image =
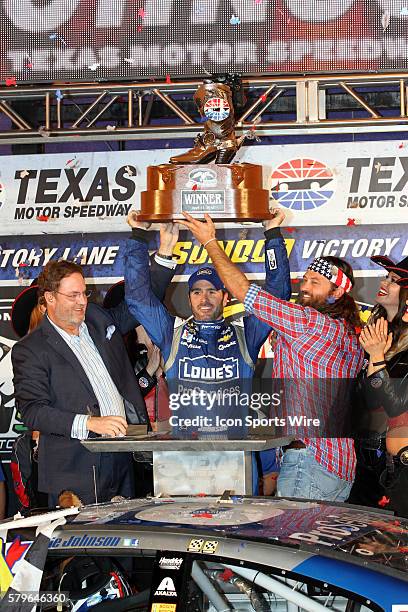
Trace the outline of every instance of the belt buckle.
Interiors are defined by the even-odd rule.
[[[408,449],[407,449],[403,451],[402,452],[399,457],[400,461],[404,466],[408,466]]]

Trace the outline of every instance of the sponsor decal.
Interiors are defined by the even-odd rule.
[[[218,122],[222,121],[228,118],[230,114],[230,107],[228,102],[226,99],[218,97],[213,97],[206,101],[204,105],[204,113],[207,118],[212,120]]]
[[[153,603],[151,608],[151,612],[176,612],[176,604],[164,603]]]
[[[159,565],[161,569],[165,569],[172,570],[170,569],[179,570],[184,560],[184,559],[180,557],[170,557],[172,558],[162,556],[159,561]]]
[[[182,333],[182,337],[181,335],[182,340],[187,340],[185,341],[190,342],[192,341],[194,337],[194,333],[192,332],[187,328],[185,328]]]
[[[203,188],[210,187],[215,187],[217,184],[217,173],[215,170],[204,168],[197,168],[189,172],[189,180],[186,187],[190,187],[196,185]]]
[[[187,357],[179,360],[179,379],[186,381],[199,381],[202,383],[213,383],[222,380],[234,380],[239,378],[239,363],[237,358],[229,357],[223,359],[208,355],[206,359],[208,365],[204,366],[195,364],[198,360],[202,361],[202,357],[191,358]]]
[[[138,547],[139,545],[139,539],[137,538],[124,538],[123,543],[124,546],[133,547]]]
[[[224,342],[228,342],[232,337],[233,335],[231,330],[230,332],[229,328],[224,335],[219,338],[218,339],[218,343]]]
[[[363,530],[369,528],[369,523],[363,514],[359,515],[345,513],[337,515],[328,515],[325,519],[317,520],[314,524],[314,528],[308,532],[299,532],[293,533],[288,536],[291,539],[306,542],[310,544],[314,544],[323,545],[329,547],[337,546],[348,540],[351,536],[356,537]]]
[[[276,200],[283,206],[295,211],[309,211],[326,204],[333,194],[333,172],[327,165],[320,161],[309,158],[297,158],[285,162],[276,168],[271,174],[272,184],[272,198]]]
[[[96,536],[85,534],[83,535],[71,535],[69,538],[65,539],[57,537],[50,539],[49,548],[94,547],[115,547],[119,545],[121,538],[117,536]]]
[[[190,213],[195,212],[205,212],[209,213],[214,212],[225,212],[225,194],[224,190],[210,191],[206,190],[206,191],[181,190],[181,209]]]
[[[166,577],[161,580],[159,585],[154,594],[154,596],[161,596],[176,597],[177,595],[173,579],[170,577]]]
[[[199,538],[195,538],[190,541],[187,547],[187,552],[197,552],[195,553],[201,552],[204,545],[204,539]]]
[[[199,538],[195,538],[190,541],[187,547],[187,552],[214,554],[218,547],[219,542],[211,540],[206,540]]]
[[[267,257],[268,264],[269,270],[273,270],[277,269],[277,263],[275,251],[272,247],[271,249],[267,249],[266,253]]]
[[[206,541],[202,549],[202,553],[213,554],[215,553],[218,547],[218,541]]]

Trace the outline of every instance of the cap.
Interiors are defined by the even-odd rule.
[[[408,257],[405,258],[398,263],[394,263],[389,257],[385,256],[372,256],[371,259],[376,264],[381,266],[387,270],[387,272],[393,272],[403,279],[408,279]]]
[[[191,290],[196,282],[203,280],[207,281],[213,285],[217,290],[225,290],[224,284],[222,282],[215,269],[210,267],[203,267],[198,270],[191,275],[188,281],[189,290]]]

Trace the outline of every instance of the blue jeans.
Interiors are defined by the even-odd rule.
[[[313,453],[309,448],[304,449],[289,449],[284,454],[280,472],[277,483],[277,495],[280,497],[290,497],[340,502],[345,501],[348,497],[353,483],[340,478],[326,469],[320,464],[316,460]]]

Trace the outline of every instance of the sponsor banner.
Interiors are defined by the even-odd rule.
[[[256,163],[263,165],[264,187],[270,189],[271,205],[281,205],[287,213],[286,224],[292,226],[328,226],[336,225],[353,226],[390,223],[398,224],[407,222],[408,196],[408,160],[403,143],[396,141],[350,142],[315,144],[244,147],[237,155],[236,161]],[[130,210],[140,208],[140,194],[146,187],[146,166],[166,163],[171,155],[181,151],[163,149],[159,150],[29,156],[3,156],[0,174],[0,235],[51,234],[81,232],[120,232],[124,230],[126,217]],[[194,169],[179,196],[183,208],[192,212],[222,212],[227,194],[217,188],[217,167],[213,165],[206,171]]]
[[[8,281],[12,284],[29,284],[28,279],[34,279],[50,259],[62,258],[76,261],[84,267],[85,277],[96,278],[123,278],[123,259],[129,232],[120,233],[99,233],[58,235],[20,236],[5,236],[0,239],[0,281]],[[386,255],[397,261],[408,255],[407,225],[389,225],[380,226],[332,227],[317,227],[291,228],[291,232],[283,231],[285,238],[292,273],[303,273],[313,258],[332,255],[344,258],[352,265],[355,271],[368,271],[370,275],[381,275],[383,269],[369,260],[372,255]],[[239,264],[246,273],[258,274],[261,279],[264,272],[264,230],[258,226],[251,226],[245,229],[229,228],[218,230],[217,236],[225,251],[234,263]],[[188,276],[198,268],[210,262],[206,249],[199,245],[187,230],[181,230],[178,242],[174,250],[174,259],[183,267],[178,269],[180,274]],[[149,249],[154,250],[158,248],[159,233],[153,230],[150,234]],[[268,255],[269,265],[273,267],[273,253]]]

